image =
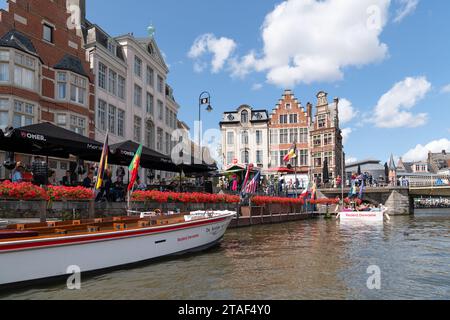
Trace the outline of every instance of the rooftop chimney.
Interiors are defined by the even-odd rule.
[[[307,104],[307,115],[311,120],[312,118],[312,111],[313,107],[311,103],[309,101]]]

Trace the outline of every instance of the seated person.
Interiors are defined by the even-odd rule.
[[[72,181],[71,173],[70,171],[66,171],[66,175],[62,178],[62,185],[68,187],[72,186],[73,182]]]
[[[93,172],[89,172],[87,176],[83,181],[82,186],[85,188],[89,188],[89,189],[93,187]]]
[[[22,183],[23,181],[23,176],[24,168],[21,163],[22,162],[18,162],[16,165],[16,167],[13,172],[12,177],[12,182],[15,183]]]

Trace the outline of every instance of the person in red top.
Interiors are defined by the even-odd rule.
[[[336,186],[339,187],[340,187],[342,183],[342,179],[340,175],[336,178]]]

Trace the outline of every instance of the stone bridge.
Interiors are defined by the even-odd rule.
[[[390,215],[407,215],[414,214],[414,199],[421,197],[450,197],[450,185],[432,186],[424,186],[415,185],[408,187],[392,187],[366,188],[364,195],[364,200],[377,205],[382,204],[389,208],[388,213]],[[342,193],[341,189],[320,189],[320,191],[325,197],[332,198],[341,197]],[[350,188],[344,188],[344,198],[350,193]]]
[[[376,205],[382,204],[389,208],[388,215],[408,215],[414,213],[414,198],[410,197],[409,188],[405,187],[386,187],[384,188],[366,188],[364,195],[364,200]],[[332,198],[341,197],[342,193],[341,189],[320,189],[320,191],[325,197]],[[347,188],[344,191],[344,197],[347,197],[351,189]]]

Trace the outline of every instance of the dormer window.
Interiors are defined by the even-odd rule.
[[[229,114],[227,118],[228,118],[229,121],[233,121],[235,119],[233,115],[231,114]]]
[[[245,124],[246,123],[248,123],[248,111],[244,110],[243,112],[242,110],[241,117],[241,122]]]
[[[255,117],[257,120],[262,120],[263,117],[261,113],[257,113],[256,112]]]
[[[113,42],[111,39],[108,43],[108,51],[114,55],[116,55],[117,51],[117,46]]]
[[[154,51],[152,44],[149,44],[147,47],[147,49],[150,55],[153,55]]]

